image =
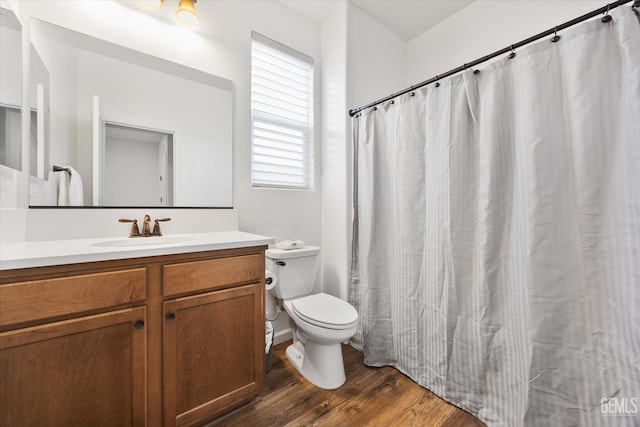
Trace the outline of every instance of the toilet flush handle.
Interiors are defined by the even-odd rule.
[[[277,260],[276,265],[280,266],[284,266],[287,264],[283,261],[278,261]]]

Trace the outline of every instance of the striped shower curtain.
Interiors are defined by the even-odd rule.
[[[395,99],[354,117],[354,220],[352,269],[349,298],[361,315],[361,327],[351,343],[364,352],[366,365],[392,365],[448,401],[474,414],[491,426],[640,426],[640,24],[634,9],[625,5],[612,11],[613,22],[587,21],[563,32],[557,44],[546,40],[521,48],[513,59],[504,58],[480,68],[480,74],[469,71]]]

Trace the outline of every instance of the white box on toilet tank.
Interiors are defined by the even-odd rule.
[[[275,274],[278,279],[276,285],[271,291],[277,298],[285,299],[291,299],[307,295],[312,293],[318,261],[319,248],[312,246],[306,246],[300,249],[283,250],[281,249],[266,249],[266,268]]]

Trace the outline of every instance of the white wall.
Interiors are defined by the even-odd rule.
[[[327,292],[346,299],[349,279],[351,247],[352,195],[351,177],[352,167],[351,120],[348,115],[348,110],[403,89],[405,70],[405,42],[354,5],[348,3],[331,15],[322,26],[323,81],[323,174],[322,209],[323,289]]]
[[[26,234],[26,214],[27,210],[23,209],[9,208],[2,208],[0,211],[0,249],[5,248],[23,242]],[[2,198],[8,193],[3,190],[3,182],[7,182],[7,180],[17,180],[17,177],[10,176],[17,173],[14,169],[10,169],[0,165],[0,198]],[[12,188],[15,190],[15,186]]]
[[[354,108],[368,103],[398,91],[405,87],[405,81],[404,77],[406,68],[405,43],[400,37],[383,26],[356,6],[349,3],[348,14],[348,48],[347,65],[348,69],[347,88],[347,101],[350,108]]]
[[[342,298],[346,298],[346,276],[347,249],[345,245],[347,238],[348,206],[347,193],[347,153],[348,149],[347,126],[347,3],[340,3],[329,17],[322,23],[321,30],[322,80],[323,84],[322,93],[322,196],[322,264],[323,291]]]
[[[552,1],[540,0],[478,0],[421,35],[408,42],[406,48],[407,67],[406,78],[406,86],[421,82],[447,71],[554,27],[579,16],[606,5],[606,3],[599,1],[571,0],[556,0]]]
[[[164,234],[174,234],[204,232],[233,231],[238,230],[238,218],[236,209],[177,209],[155,208],[121,208],[75,209],[39,208],[23,210],[3,210],[3,215],[7,212],[13,215],[17,222],[21,220],[18,211],[24,214],[26,226],[26,241],[37,241],[113,237],[127,237],[131,228],[131,224],[118,222],[118,218],[137,219],[141,228],[144,214],[149,214],[152,219],[170,217],[171,221],[162,223],[161,229]],[[2,241],[6,238],[3,234]]]
[[[16,184],[20,178],[21,172],[17,170],[0,164],[0,205],[3,208],[11,208],[13,209],[17,208],[18,193],[17,195],[18,188]],[[0,222],[4,227],[6,224],[4,218],[0,215]],[[0,233],[1,238],[5,236]]]

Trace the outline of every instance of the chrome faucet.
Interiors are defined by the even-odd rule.
[[[151,218],[147,213],[143,220],[143,225],[142,232],[139,231],[137,219],[127,219],[123,218],[119,219],[119,222],[128,223],[132,223],[131,229],[129,237],[131,238],[138,237],[145,237],[162,236],[159,222],[171,221],[171,218],[160,218],[154,220],[154,224],[153,231],[151,231]]]

